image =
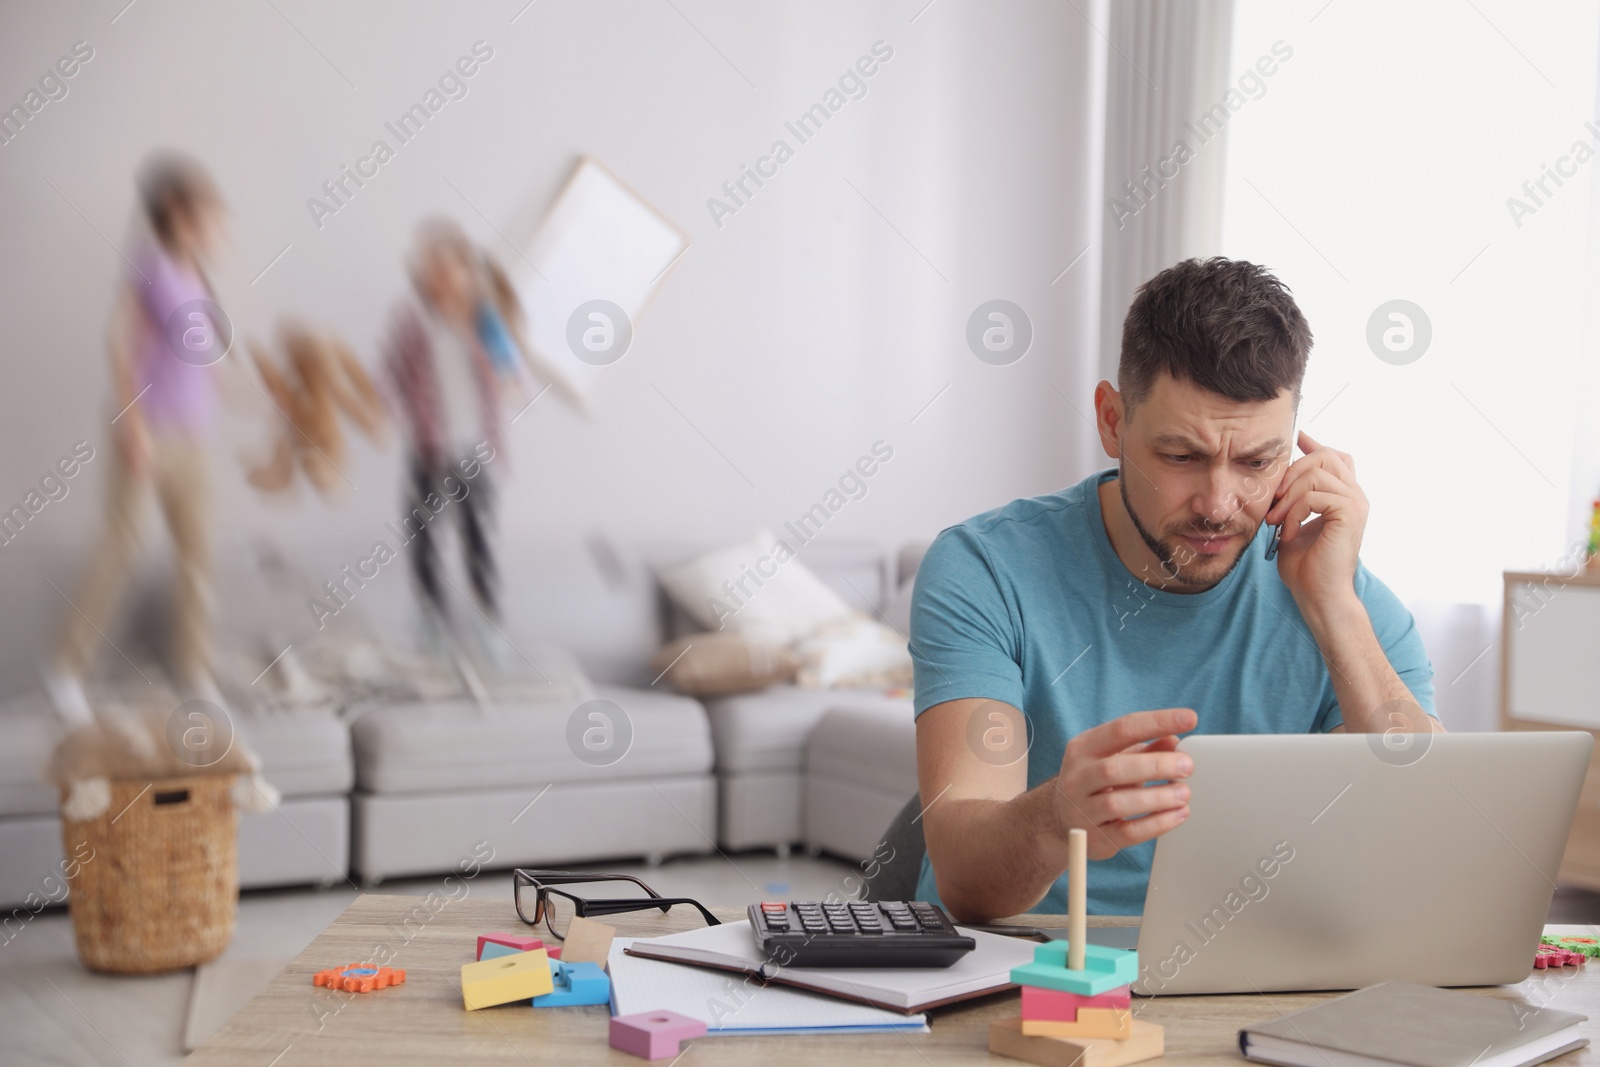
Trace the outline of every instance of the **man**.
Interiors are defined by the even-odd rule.
[[[1191,760],[1175,748],[1182,733],[1384,732],[1434,729],[1432,671],[1411,616],[1357,558],[1368,511],[1351,458],[1293,430],[1312,333],[1288,290],[1263,267],[1216,258],[1183,262],[1148,281],[1135,296],[1124,325],[1117,389],[1102,380],[1094,395],[1100,443],[1118,465],[1054,495],[1018,500],[943,531],[930,548],[916,578],[910,645],[915,662],[919,773],[927,851],[917,897],[938,900],[959,920],[976,921],[1033,910],[1065,912],[1067,832],[1080,827],[1089,833],[1089,909],[1102,914],[1141,912],[1156,838],[1186,819]],[[1283,528],[1276,560],[1268,559],[1269,524]],[[1289,463],[1296,439],[1304,456]]]

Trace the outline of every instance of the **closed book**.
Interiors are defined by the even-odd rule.
[[[1587,1016],[1552,1009],[1532,1007],[1524,1002],[1390,980],[1239,1031],[1240,1050],[1248,1059],[1289,1067],[1521,1067],[1542,1062],[1590,1043],[1578,1033]]]

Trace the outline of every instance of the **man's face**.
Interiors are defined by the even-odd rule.
[[[1296,406],[1289,390],[1266,402],[1236,402],[1163,374],[1129,417],[1125,412],[1116,427],[1121,493],[1135,528],[1160,565],[1160,576],[1194,590],[1215,585],[1235,567],[1271,505],[1274,492],[1288,466]]]

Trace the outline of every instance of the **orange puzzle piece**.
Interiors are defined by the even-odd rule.
[[[404,983],[406,979],[406,970],[380,967],[367,963],[352,963],[342,967],[319,971],[312,977],[315,986],[350,992],[365,993]]]

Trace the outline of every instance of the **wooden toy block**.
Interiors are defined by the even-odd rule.
[[[543,947],[543,941],[537,937],[501,932],[478,935],[476,957],[480,960],[485,958],[486,945],[493,944],[514,952],[523,952],[530,951]],[[501,950],[495,955],[505,955],[510,953]]]
[[[313,977],[313,985],[348,992],[365,993],[404,983],[406,979],[406,970],[379,966],[368,963],[351,963],[343,967],[319,971]]]
[[[669,1011],[657,1011],[614,1017],[610,1020],[609,1043],[611,1047],[645,1059],[660,1059],[678,1055],[683,1041],[703,1036],[707,1033],[706,1023]]]
[[[561,958],[569,962],[593,962],[605,967],[615,932],[615,927],[576,915],[569,921],[562,947],[564,954]]]
[[[1069,950],[1067,942],[1053,941],[1036,946],[1034,962],[1011,970],[1011,981],[1021,985],[1032,986],[1090,997],[1108,993],[1120,987],[1130,985],[1137,979],[1137,952],[1089,944],[1083,946],[1086,966],[1081,971],[1066,967]]]
[[[505,944],[491,941],[485,943],[478,959],[487,959],[517,954],[522,951],[529,951],[543,947],[548,957],[553,960],[558,960],[562,958],[562,946],[545,947],[535,939],[532,949],[518,949]]]
[[[1079,1008],[1128,1009],[1132,1006],[1130,987],[1124,986],[1098,996],[1088,997],[1027,985],[1020,987],[1023,1020],[1072,1022],[1076,1021]]]
[[[554,992],[547,953],[542,948],[531,951],[464,964],[461,969],[461,985],[465,1009],[469,1011],[519,1001],[529,1001],[534,997]]]
[[[553,992],[532,998],[532,1007],[539,1008],[608,1004],[610,999],[610,980],[599,965],[591,962],[565,963],[554,959],[549,963],[554,987]]]
[[[1024,1016],[1021,1028],[1023,1035],[1065,1038],[1095,1038],[1120,1040],[1132,1036],[1132,1014],[1130,1009],[1100,1008],[1080,1008],[1075,1021],[1030,1020]]]
[[[1118,1067],[1162,1056],[1164,1052],[1164,1031],[1160,1025],[1139,1020],[1132,1021],[1132,1035],[1125,1039],[1065,1038],[1028,1036],[1022,1033],[1023,1019],[1015,1017],[995,1021],[989,1025],[989,1052],[1046,1067]]]

